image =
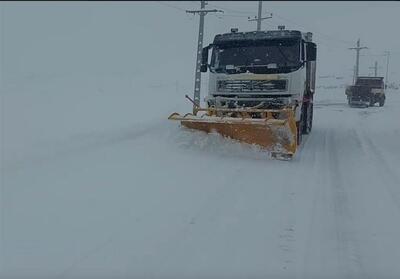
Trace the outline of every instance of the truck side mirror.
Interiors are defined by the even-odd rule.
[[[209,46],[202,48],[202,54],[200,70],[202,72],[207,72],[208,64],[208,58]]]
[[[308,42],[307,45],[306,57],[306,61],[316,61],[316,44],[311,42]]]

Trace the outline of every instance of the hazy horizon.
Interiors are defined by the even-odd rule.
[[[188,14],[184,10],[199,9],[200,1],[162,2],[146,2],[1,2],[2,18],[1,30],[2,68],[3,76],[50,74],[56,71],[65,73],[92,72],[93,66],[97,67],[97,74],[123,73],[128,74],[148,74],[148,70],[158,71],[160,77],[165,76],[165,67],[175,69],[174,80],[187,79],[193,75],[199,16]],[[386,57],[381,56],[386,50],[391,51],[389,81],[399,81],[400,51],[400,40],[397,29],[400,6],[398,2],[294,2],[263,2],[263,16],[273,13],[273,18],[262,21],[262,29],[276,29],[278,25],[285,25],[287,29],[294,29],[313,33],[313,38],[318,46],[318,75],[337,75],[346,77],[346,81],[351,81],[356,52],[347,48],[355,46],[357,39],[361,39],[361,45],[370,49],[361,51],[360,68],[360,75],[368,75],[373,73],[372,66],[378,61],[378,74],[384,76],[386,71]],[[208,1],[207,8],[225,9],[224,13],[208,14],[205,19],[205,45],[211,42],[215,34],[227,32],[233,27],[237,27],[241,31],[255,30],[256,22],[249,22],[247,17],[257,15],[258,1],[235,2]],[[119,53],[114,52],[115,47],[119,49]]]

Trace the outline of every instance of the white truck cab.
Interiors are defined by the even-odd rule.
[[[303,33],[299,31],[280,28],[280,30],[244,32],[239,32],[233,28],[230,33],[220,34],[215,36],[213,43],[203,49],[201,72],[210,71],[208,95],[205,100],[208,107],[223,108],[252,108],[278,109],[286,107],[294,107],[299,136],[309,133],[312,127],[313,95],[315,91],[316,57],[316,45],[312,41],[312,33]],[[208,51],[212,49],[210,63],[208,63]]]

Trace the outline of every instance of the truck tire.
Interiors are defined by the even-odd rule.
[[[308,102],[306,107],[303,103],[301,110],[300,121],[296,122],[297,130],[297,145],[300,145],[302,141],[303,137],[303,134],[305,134],[306,124],[307,116],[307,112]]]
[[[303,134],[308,134],[311,132],[312,126],[312,120],[313,114],[312,116],[313,105],[312,103],[308,103],[304,110],[304,114],[303,115],[304,119],[303,130]]]
[[[372,107],[376,104],[375,103],[374,100],[370,100],[369,102],[369,106]]]
[[[300,145],[302,141],[302,133],[303,135],[302,131],[303,127],[302,128],[303,124],[303,120],[301,119],[300,121],[296,122],[297,130],[297,145]]]
[[[310,123],[309,132],[311,132],[313,123],[313,103],[311,103],[310,116]]]
[[[303,103],[301,110],[301,120],[300,118],[301,126],[301,134],[306,134],[307,124],[307,115],[308,103],[306,104]]]
[[[385,101],[384,97],[383,99],[382,97],[379,101],[379,106],[382,107],[384,105]]]

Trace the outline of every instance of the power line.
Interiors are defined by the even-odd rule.
[[[218,16],[225,17],[235,17],[244,18],[248,18],[248,16],[242,15],[237,15],[227,14],[223,14],[225,15],[220,15]]]
[[[357,79],[359,72],[359,61],[360,51],[363,49],[368,49],[368,47],[361,47],[360,44],[360,39],[358,39],[357,42],[356,47],[348,48],[351,50],[356,50],[356,63],[355,68],[356,66],[355,71],[355,80]]]
[[[268,19],[272,18],[272,12],[269,17],[266,17],[262,18],[262,1],[258,1],[258,15],[252,19],[248,18],[248,21],[257,21],[257,31],[260,31],[261,29],[261,24],[262,20]]]
[[[324,37],[328,40],[336,42],[341,43],[344,45],[348,46],[352,44],[352,42],[345,40],[339,39],[323,33],[319,31],[313,30],[314,33],[319,34],[319,35]],[[218,8],[222,8],[227,11],[232,13],[247,14],[252,15],[253,13],[252,12],[244,11],[239,11],[234,9],[222,7],[214,4],[209,5]],[[308,29],[310,29],[303,25],[305,24],[300,24],[292,20],[286,18],[274,12],[273,15],[279,18],[284,21],[288,22],[303,28]],[[223,16],[234,17],[242,17],[242,16],[230,14],[226,14]]]
[[[189,3],[197,6],[199,1],[187,1],[185,2],[189,2]]]
[[[243,14],[251,15],[254,13],[252,12],[244,11],[240,11],[224,7],[219,6],[214,4],[210,4],[208,5],[216,8],[218,8],[223,9],[227,11],[232,13]]]
[[[385,51],[384,54],[385,52],[384,56],[385,55],[387,59],[386,69],[386,73],[385,78],[386,84],[388,84],[388,80],[389,64],[389,58],[391,53],[389,52],[391,51]]]
[[[212,7],[224,9],[231,13],[227,14],[221,15],[222,18],[227,17],[247,18],[249,17],[244,15],[244,14],[251,15],[254,13],[247,11],[241,11],[229,8],[223,7],[214,4],[210,4],[208,5]],[[327,40],[344,44],[344,45],[348,46],[353,43],[349,41],[336,38],[321,32],[320,31],[312,30],[313,32],[322,36]],[[294,21],[286,18],[278,14],[274,13],[273,13],[276,17],[281,19],[282,20],[293,24],[303,28],[310,29],[305,26]],[[157,2],[165,6],[166,6],[182,11],[187,11],[184,9],[176,6],[165,2],[159,1],[155,1]],[[198,1],[187,1],[188,3],[193,4],[198,3]],[[328,46],[332,46],[329,44],[321,43]],[[392,55],[398,53],[391,53]],[[323,39],[320,36],[320,40]]]
[[[374,71],[374,76],[377,77],[378,71],[378,69],[381,69],[381,67],[378,67],[378,63],[376,60],[373,67],[369,67],[369,69],[373,69]]]
[[[245,18],[249,19],[248,18],[248,16],[242,15],[236,15],[228,13],[223,13],[225,14],[217,15],[215,14],[214,16],[219,19],[223,19],[225,17]],[[276,19],[271,18],[270,21],[271,19],[270,23],[264,23],[268,26],[271,27],[281,25],[282,23],[275,20]],[[332,46],[327,40],[324,43],[325,39],[320,37],[319,36],[318,41],[319,43],[329,48],[332,48]]]
[[[344,46],[342,44],[338,44],[335,40],[329,40],[323,37],[324,36],[318,36],[320,37],[316,38],[318,42],[329,47],[330,48],[332,48],[332,42],[341,48]],[[283,23],[287,23],[289,21],[283,20],[278,18],[279,21],[281,21],[281,23],[277,22],[274,23],[278,25],[279,25]],[[302,28],[306,28],[305,27],[295,23],[292,23],[295,25]],[[326,41],[326,43],[323,42]],[[307,27],[306,29],[308,29]]]
[[[347,46],[353,43],[351,42],[340,39],[335,38],[329,35],[327,35],[319,31],[313,30],[314,33],[321,35],[327,38],[328,39],[346,44],[346,46]],[[283,20],[293,24],[304,28],[308,29],[310,28],[308,28],[302,24],[299,24],[293,21],[279,15],[275,13],[274,14],[275,16]]]
[[[367,54],[365,55],[361,55],[359,56],[372,57],[382,57],[386,55],[382,54]]]
[[[186,12],[186,10],[184,9],[171,4],[169,4],[165,2],[160,1],[156,1],[156,2],[165,6],[167,6],[181,11]]]

